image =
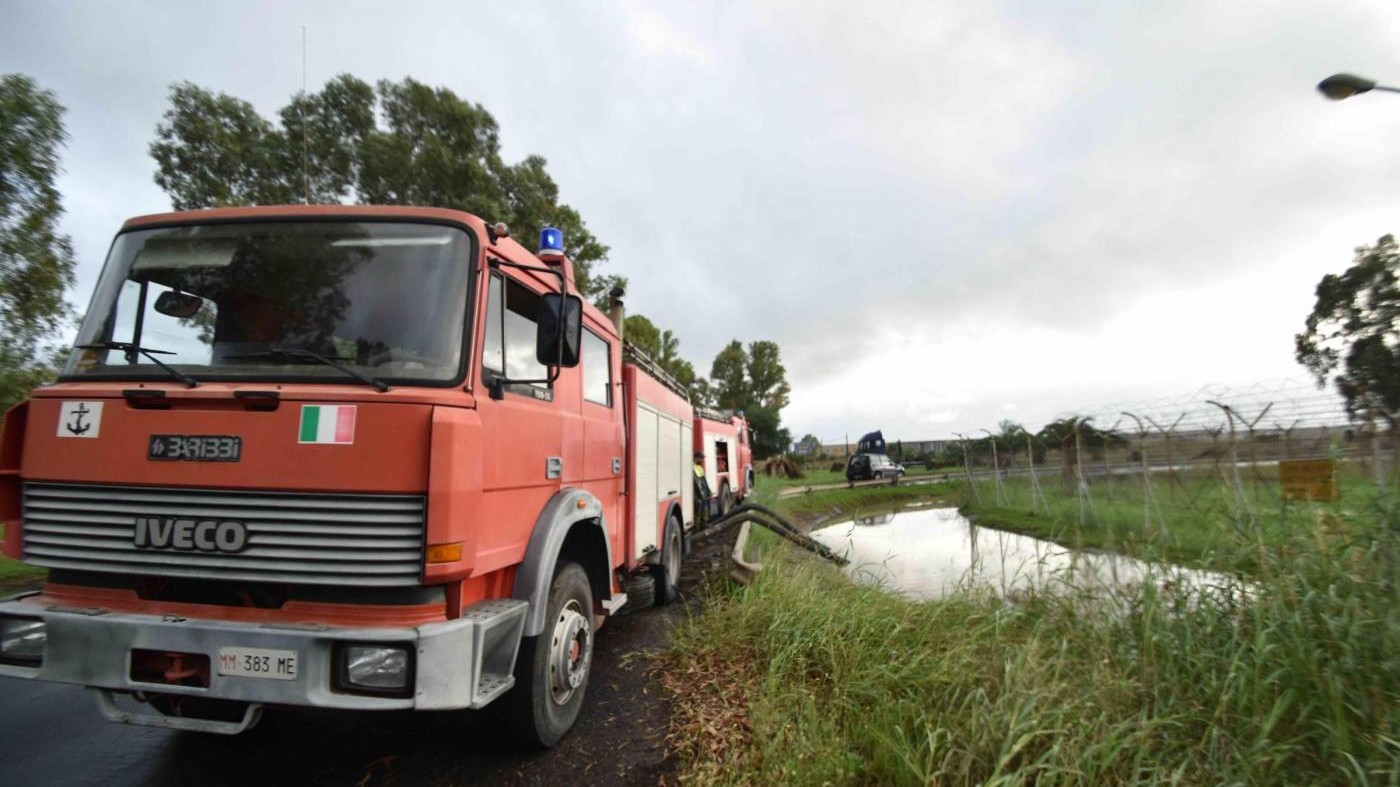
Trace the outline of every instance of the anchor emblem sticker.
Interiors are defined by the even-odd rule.
[[[98,438],[100,431],[103,401],[64,401],[61,406],[57,435],[61,437]]]

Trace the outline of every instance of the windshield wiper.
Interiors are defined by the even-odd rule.
[[[132,343],[113,341],[106,341],[100,343],[80,345],[76,345],[76,349],[94,349],[119,350],[124,352],[129,363],[134,361],[137,353],[144,355],[158,367],[190,388],[199,387],[200,383],[192,377],[168,365],[155,356],[159,354],[168,355],[177,353],[169,351],[144,348]]]
[[[371,376],[355,370],[340,363],[334,359],[304,348],[274,346],[265,351],[223,356],[229,360],[248,360],[268,358],[308,358],[337,369],[368,385],[372,386],[381,392],[386,392],[391,389],[386,383]]]

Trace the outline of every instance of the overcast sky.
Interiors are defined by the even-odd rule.
[[[1400,83],[1400,3],[1390,0],[1073,3],[864,2],[618,3],[119,3],[0,0],[0,71],[29,73],[65,103],[70,137],[60,183],[80,269],[72,302],[84,309],[112,235],[127,216],[170,209],[147,151],[172,82],[186,80],[243,98],[272,116],[302,84],[301,27],[307,27],[309,80],[313,89],[341,71],[369,80],[413,77],[482,104],[498,119],[507,159],[543,154],[563,194],[613,252],[603,271],[630,277],[629,309],[679,333],[682,351],[702,373],[728,340],[773,339],[781,345],[794,394],[784,424],[826,439],[882,427],[889,438],[936,438],[1014,418],[1034,428],[1057,413],[1113,402],[1300,375],[1291,350],[1321,275],[1348,266],[1355,246],[1400,229],[1400,96],[1380,93],[1327,103],[1312,88],[1321,77],[1343,70]]]

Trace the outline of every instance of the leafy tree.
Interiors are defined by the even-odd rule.
[[[679,339],[670,329],[661,330],[640,313],[626,316],[625,323],[625,336],[627,341],[641,350],[692,394],[692,400],[695,399],[697,378],[692,364],[679,356]]]
[[[650,357],[655,358],[659,355],[660,337],[660,331],[648,318],[641,314],[628,314],[624,321],[624,333],[626,341],[640,349]]]
[[[998,425],[999,432],[998,437],[1000,440],[1009,444],[1017,442],[1024,442],[1025,436],[1027,432],[1023,425],[1010,419],[1003,419]]]
[[[491,221],[505,221],[523,244],[530,248],[540,227],[551,225],[562,229],[580,292],[589,297],[604,296],[617,277],[596,278],[594,267],[606,261],[608,250],[588,229],[577,210],[559,202],[559,188],[547,172],[545,158],[533,154],[512,165],[501,159],[498,124],[486,109],[446,91],[409,79],[398,82],[382,81],[374,86],[347,74],[330,80],[319,93],[299,93],[279,112],[277,125],[262,117],[245,101],[183,82],[171,87],[170,104],[149,151],[157,163],[156,181],[170,196],[175,209],[302,202],[333,203],[350,200],[371,204],[417,204],[466,210]]]
[[[715,395],[710,381],[702,377],[697,376],[691,387],[691,400],[693,404],[700,406],[713,408],[718,406],[715,400]]]
[[[790,387],[786,380],[785,368],[781,362],[778,345],[771,341],[755,341],[750,343],[748,360],[746,366],[749,384],[749,398],[752,404],[760,405],[778,411],[789,405]]]
[[[745,410],[745,414],[754,432],[753,451],[755,458],[765,458],[786,453],[792,444],[790,431],[780,425],[780,415],[775,409],[761,406],[756,406]]]
[[[613,274],[602,275],[590,274],[590,284],[592,288],[594,306],[607,313],[612,304],[612,290],[617,289],[625,293],[628,283],[627,277]]]
[[[302,199],[301,189],[293,190],[290,180],[280,176],[279,164],[283,158],[281,135],[246,102],[222,94],[215,95],[187,83],[171,88],[171,105],[149,150],[160,164],[154,181],[171,196],[173,207],[178,210],[234,205],[284,203]]]
[[[792,442],[788,429],[781,428],[780,410],[788,404],[790,391],[777,344],[770,341],[752,341],[747,352],[739,341],[735,340],[726,345],[717,355],[712,364],[709,385],[713,392],[715,407],[742,410],[755,430],[754,452],[759,458],[787,452]]]
[[[1357,247],[1353,265],[1341,274],[1326,274],[1316,287],[1316,303],[1306,322],[1306,331],[1295,336],[1295,356],[1324,386],[1331,377],[1345,400],[1349,414],[1356,419],[1378,414],[1391,420],[1400,409],[1400,250],[1393,235],[1384,235],[1374,245]]]
[[[713,389],[715,405],[720,408],[733,409],[744,409],[750,402],[750,391],[746,375],[748,359],[740,342],[734,339],[717,354],[712,364],[710,376],[710,383]]]
[[[73,282],[74,259],[69,238],[56,230],[62,211],[60,196],[54,183],[59,167],[58,151],[67,139],[62,120],[64,110],[52,92],[40,88],[30,77],[11,73],[0,78],[0,410],[22,399],[33,388],[53,378],[59,361],[58,351],[49,344],[69,313],[62,294]]]

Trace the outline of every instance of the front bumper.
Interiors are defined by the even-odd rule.
[[[483,707],[509,689],[528,604],[514,599],[487,600],[467,608],[460,619],[405,628],[344,628],[310,624],[263,624],[111,612],[96,608],[74,608],[43,604],[40,595],[0,602],[0,614],[39,618],[47,623],[47,641],[41,666],[0,665],[0,675],[81,685],[116,692],[153,692],[254,703],[363,710],[439,710]],[[208,688],[133,681],[130,657],[133,649],[206,654],[215,665],[222,647],[292,650],[298,654],[298,673],[295,679],[283,680],[210,674]],[[415,649],[414,689],[411,697],[388,697],[349,693],[336,688],[333,648],[339,642],[411,644]]]

